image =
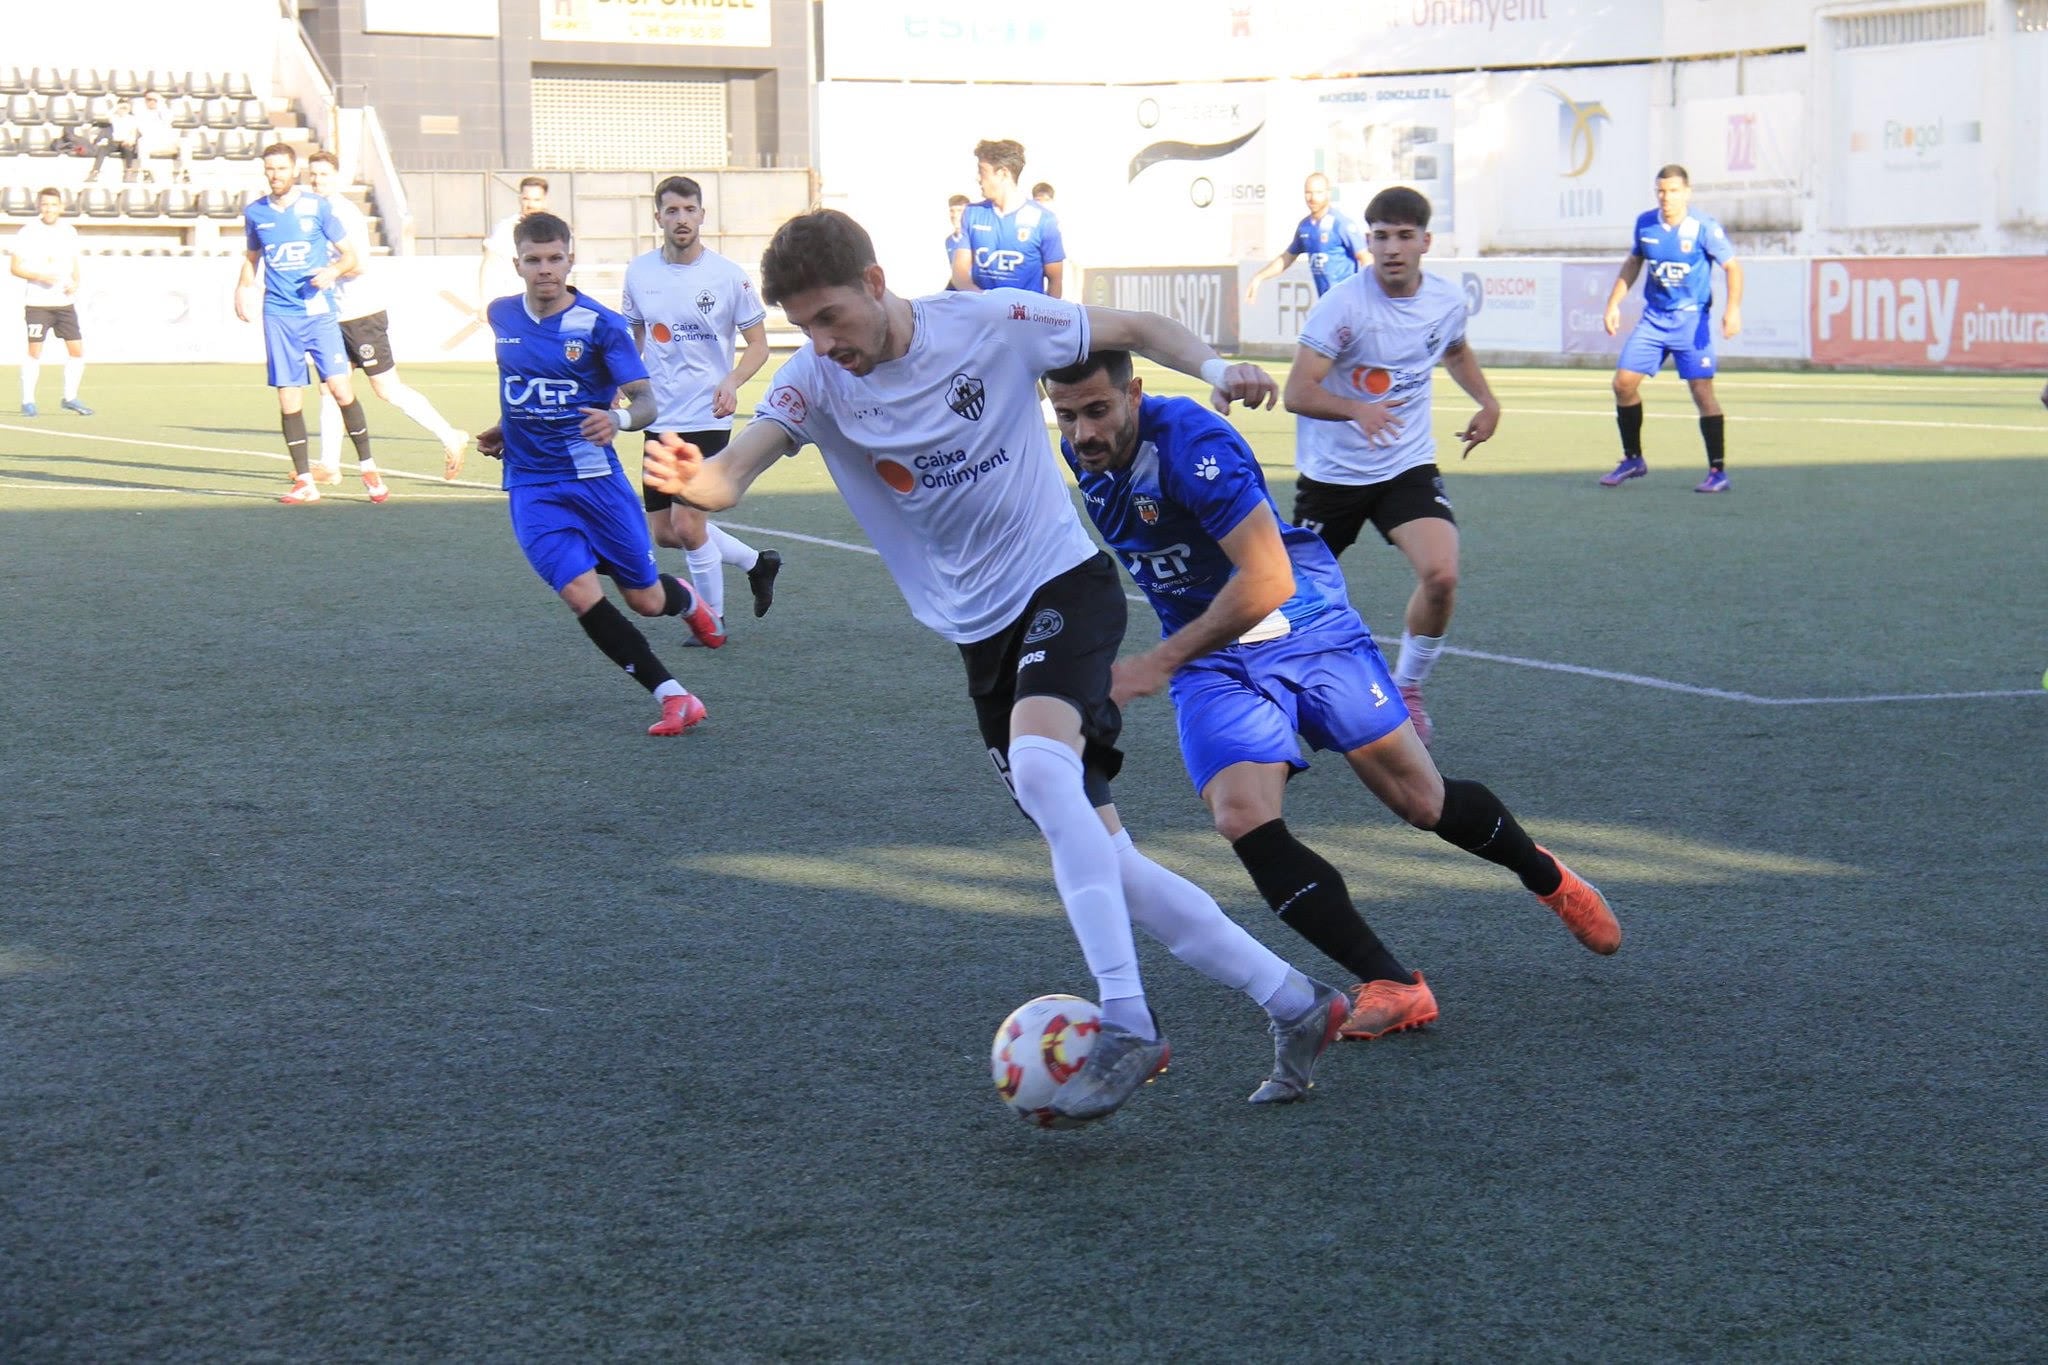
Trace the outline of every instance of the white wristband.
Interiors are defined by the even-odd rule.
[[[1212,387],[1218,389],[1222,388],[1225,375],[1229,367],[1226,361],[1219,357],[1213,357],[1203,363],[1199,370],[1200,377]]]
[[[631,423],[631,404],[622,404],[611,409],[615,424],[621,432],[638,430]]]

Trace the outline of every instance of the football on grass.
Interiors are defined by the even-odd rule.
[[[1021,1118],[1040,1127],[1067,1126],[1049,1108],[1062,1085],[1082,1068],[1100,1030],[1101,1011],[1094,1003],[1071,995],[1054,994],[1037,997],[1016,1008],[1001,1024],[992,1043],[991,1075],[1000,1097]]]

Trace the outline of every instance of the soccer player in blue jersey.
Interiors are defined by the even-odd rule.
[[[661,702],[661,717],[647,732],[656,736],[680,735],[705,719],[706,708],[663,667],[643,634],[605,597],[599,575],[613,577],[629,607],[642,616],[681,616],[699,642],[708,643],[718,632],[716,619],[690,586],[659,570],[639,494],[627,478],[611,444],[619,431],[643,429],[656,418],[656,403],[627,320],[567,285],[574,258],[571,228],[557,216],[538,211],[521,219],[514,229],[515,266],[526,286],[525,294],[499,298],[486,305],[500,372],[501,422],[477,436],[478,451],[503,460],[511,523],[529,563],[570,608],[593,643]]]
[[[1707,478],[1693,490],[1700,493],[1724,493],[1731,487],[1725,471],[1724,415],[1714,392],[1715,357],[1712,324],[1712,267],[1719,263],[1727,276],[1727,306],[1720,331],[1729,339],[1740,334],[1743,273],[1725,231],[1715,218],[1688,212],[1691,190],[1685,167],[1668,163],[1658,171],[1655,185],[1658,208],[1638,216],[1633,245],[1610,292],[1603,323],[1609,336],[1619,333],[1621,303],[1648,261],[1644,312],[1624,344],[1613,380],[1622,450],[1622,461],[1599,482],[1611,488],[1648,473],[1641,442],[1643,412],[1639,390],[1643,379],[1659,372],[1667,356],[1674,360],[1678,374],[1689,385],[1697,410],[1709,468]]]
[[[1163,638],[1149,650],[1114,664],[1112,698],[1119,706],[1167,688],[1177,709],[1180,744],[1189,777],[1263,896],[1285,923],[1361,979],[1343,1035],[1367,1039],[1425,1024],[1437,1016],[1435,997],[1422,977],[1403,968],[1356,912],[1339,871],[1288,831],[1281,814],[1286,782],[1305,767],[1296,736],[1342,755],[1363,783],[1403,820],[1512,872],[1589,948],[1604,955],[1618,949],[1622,932],[1602,894],[1529,838],[1499,799],[1480,782],[1443,779],[1417,734],[1391,674],[1349,596],[1334,554],[1318,534],[1283,521],[1253,451],[1233,427],[1188,398],[1147,398],[1126,351],[1098,351],[1045,377],[1063,444],[1090,518],[1160,617]]]
[[[1065,255],[1057,218],[1048,206],[1034,201],[1018,184],[1025,162],[1022,144],[1007,140],[983,140],[975,149],[979,186],[986,199],[965,209],[960,229],[966,241],[953,251],[953,287],[958,290],[985,290],[1010,286],[1061,298]]]
[[[1246,287],[1245,302],[1255,302],[1260,284],[1283,273],[1302,255],[1308,255],[1312,279],[1318,297],[1328,292],[1331,287],[1367,267],[1366,236],[1357,223],[1331,206],[1331,191],[1326,175],[1314,172],[1305,181],[1303,198],[1310,212],[1300,221],[1288,247],[1254,275]]]
[[[958,289],[952,278],[952,267],[955,252],[966,249],[968,240],[962,228],[963,217],[971,201],[963,194],[954,194],[948,199],[949,221],[949,232],[945,240],[944,248],[948,271],[946,290],[951,291]]]
[[[248,296],[255,286],[259,265],[263,273],[263,315],[269,383],[276,391],[285,443],[294,468],[294,482],[279,501],[293,506],[314,503],[321,497],[310,469],[303,391],[309,380],[308,355],[321,382],[338,404],[345,430],[355,448],[366,493],[373,503],[383,503],[390,494],[374,463],[364,410],[353,394],[333,289],[338,279],[359,269],[344,225],[324,198],[298,188],[297,152],[288,144],[276,142],[263,150],[262,167],[269,193],[244,209],[246,255],[234,293],[234,312],[243,323],[251,321]]]

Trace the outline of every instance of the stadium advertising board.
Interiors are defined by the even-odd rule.
[[[1651,102],[1651,68],[1639,66],[1546,71],[1492,77],[1491,96],[1504,114],[1500,176],[1507,205],[1488,245],[1531,248],[1584,246],[1611,239],[1623,251],[1636,216],[1654,203],[1654,172],[1659,162],[1652,156],[1646,112]]]
[[[1552,353],[1559,348],[1563,263],[1555,260],[1505,260],[1488,258],[1424,263],[1429,271],[1461,286],[1466,302],[1468,343],[1481,351]]]
[[[1745,276],[1741,334],[1732,339],[1716,336],[1716,350],[1721,356],[1795,361],[1807,357],[1807,306],[1808,262],[1802,258],[1746,257],[1740,261]],[[1714,308],[1719,316],[1725,309],[1726,282],[1722,272],[1714,273]]]
[[[363,32],[435,36],[496,37],[500,34],[498,0],[362,0]]]
[[[1981,220],[1986,169],[1983,151],[1983,50],[1978,42],[1966,40],[1847,50],[1836,54],[1837,109],[1824,160],[1834,167],[1835,182],[1829,200],[1829,226],[1860,229],[1976,224]]]
[[[1174,318],[1221,352],[1235,351],[1239,344],[1239,291],[1237,271],[1229,266],[1194,267],[1099,268],[1086,271],[1083,298],[1086,305],[1155,312]]]
[[[1729,196],[1794,193],[1801,188],[1801,166],[1805,135],[1804,98],[1794,93],[1686,100],[1680,107],[1681,163],[1687,167],[1696,195]]]
[[[559,41],[723,47],[768,47],[771,43],[770,0],[539,0],[541,39]]]
[[[1453,139],[1455,108],[1451,78],[1417,80],[1367,80],[1318,82],[1296,87],[1310,99],[1309,123],[1297,145],[1316,148],[1316,167],[1330,178],[1336,201],[1356,218],[1377,191],[1392,185],[1410,185],[1431,199],[1433,232],[1447,235],[1455,230]]]
[[[1623,341],[1641,315],[1643,298],[1641,278],[1623,300],[1620,331],[1612,337],[1605,332],[1603,321],[1606,302],[1619,268],[1620,255],[1607,262],[1569,261],[1562,264],[1560,285],[1561,327],[1560,350],[1567,355],[1618,355]]]
[[[2048,371],[2048,270],[2039,259],[1942,257],[1874,258],[1818,259],[1811,262],[1811,359],[1820,364],[1913,368],[1958,368]]]
[[[1262,257],[1241,259],[1237,268],[1237,295],[1239,302],[1239,345],[1258,348],[1263,352],[1283,351],[1290,354],[1317,299],[1307,260],[1299,258],[1284,273],[1263,283],[1255,300],[1243,303],[1243,286],[1270,258]]]

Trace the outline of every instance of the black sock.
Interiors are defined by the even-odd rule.
[[[1722,470],[1725,463],[1725,445],[1724,434],[1725,418],[1723,414],[1699,417],[1699,424],[1705,446],[1709,469]]]
[[[654,654],[645,636],[606,598],[577,619],[592,641],[610,658],[650,692],[673,678]]]
[[[281,426],[286,446],[296,475],[306,475],[310,470],[308,455],[308,435],[303,411],[281,414]]]
[[[693,608],[695,599],[694,589],[675,576],[661,573],[657,578],[664,591],[664,600],[660,615],[665,616],[683,615]]]
[[[1269,905],[1292,930],[1363,981],[1387,979],[1409,985],[1413,979],[1358,914],[1339,871],[1293,836],[1282,820],[1276,819],[1243,835],[1231,845]]]
[[[1617,424],[1619,428],[1622,450],[1625,457],[1640,458],[1643,452],[1641,438],[1645,410],[1640,402],[1632,405],[1617,404],[1616,411]]]
[[[362,462],[373,461],[366,416],[358,398],[339,408],[345,432],[355,447],[358,460]]]
[[[1455,846],[1514,872],[1527,889],[1539,895],[1553,894],[1562,881],[1555,860],[1537,848],[1515,818],[1489,789],[1479,782],[1445,779],[1443,812],[1433,832]]]

